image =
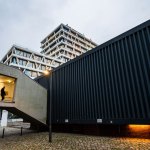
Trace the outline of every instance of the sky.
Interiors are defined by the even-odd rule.
[[[0,0],[0,61],[11,47],[14,44],[30,49],[37,52],[41,52],[40,46],[40,42],[53,30],[61,23],[67,24],[87,37],[91,39],[99,45],[128,30],[150,19],[150,0]]]

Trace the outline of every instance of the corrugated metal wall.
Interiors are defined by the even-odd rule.
[[[71,123],[96,123],[98,119],[102,119],[102,123],[150,123],[150,21],[147,22],[115,38],[99,46],[93,50],[83,55],[78,58],[63,65],[55,69],[52,76],[52,115],[53,123],[64,123],[67,118],[66,122]]]
[[[105,124],[107,123],[116,124],[128,124],[133,123],[150,124],[150,20],[105,43],[88,52],[69,62],[57,68],[53,71],[51,75],[52,79],[52,90],[48,89],[51,94],[48,100],[52,100],[52,119],[53,123],[70,123],[74,124],[79,123],[88,124],[97,123],[97,120]]]

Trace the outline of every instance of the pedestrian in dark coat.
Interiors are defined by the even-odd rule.
[[[1,89],[1,92],[2,102],[5,98],[5,94],[6,96],[5,90],[5,86]]]

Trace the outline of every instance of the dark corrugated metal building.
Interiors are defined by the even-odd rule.
[[[52,100],[52,123],[55,124],[150,124],[150,19],[148,21],[116,37],[111,40],[76,58],[56,68],[51,74],[49,80],[52,80],[51,88],[49,88],[49,93],[52,93],[48,100]],[[43,80],[40,77],[37,81]]]

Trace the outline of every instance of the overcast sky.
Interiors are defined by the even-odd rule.
[[[42,39],[46,36],[61,23],[67,24],[78,31],[82,33],[86,36],[91,39],[98,44],[101,44],[106,41],[124,32],[137,25],[150,19],[150,0],[0,0],[0,61],[13,44],[17,44],[24,47],[35,51],[40,52],[40,43]]]

